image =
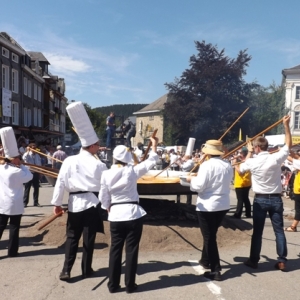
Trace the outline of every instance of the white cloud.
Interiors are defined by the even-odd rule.
[[[51,69],[55,72],[60,72],[66,74],[79,73],[83,73],[88,72],[91,68],[88,64],[82,61],[69,56],[59,55],[60,54],[50,53],[44,52],[44,54],[47,59],[50,63],[51,65]]]

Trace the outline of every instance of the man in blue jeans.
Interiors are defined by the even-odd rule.
[[[106,122],[107,127],[106,129],[107,137],[106,142],[106,146],[107,150],[110,150],[112,147],[111,141],[115,131],[115,116],[114,112],[111,112],[109,116],[107,117]]]
[[[251,242],[250,258],[244,262],[246,266],[257,269],[262,245],[262,236],[266,217],[268,212],[271,220],[276,238],[276,247],[279,261],[275,264],[275,268],[284,271],[287,260],[287,245],[283,227],[283,203],[281,197],[282,188],[281,181],[281,165],[288,156],[292,144],[292,140],[289,126],[290,116],[285,116],[282,118],[285,131],[285,144],[278,153],[271,154],[267,151],[268,147],[268,141],[263,137],[257,137],[253,142],[253,146],[250,141],[248,144],[248,154],[244,163],[240,164],[239,168],[242,173],[247,171],[251,172],[252,187],[255,194],[253,205],[253,232]],[[256,156],[250,159],[254,151]]]

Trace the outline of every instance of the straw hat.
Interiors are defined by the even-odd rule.
[[[123,145],[118,145],[113,151],[113,158],[117,160],[125,163],[129,163],[133,161],[132,153],[131,153],[130,149]]]
[[[224,153],[222,146],[223,146],[222,142],[218,140],[208,140],[203,146],[203,148],[201,149],[204,154],[213,155],[223,155]]]
[[[99,140],[92,125],[88,115],[86,111],[82,102],[73,102],[66,107],[67,112],[76,131],[78,135],[82,145],[82,147],[87,147],[94,144],[98,142]]]
[[[0,129],[0,134],[2,142],[5,155],[6,158],[13,158],[19,156],[19,153],[16,140],[15,137],[15,135],[12,127],[5,127]]]

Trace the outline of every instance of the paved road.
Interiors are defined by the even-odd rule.
[[[289,255],[288,272],[277,271],[273,267],[276,261],[276,253],[274,236],[271,224],[267,221],[264,233],[262,259],[257,270],[252,270],[241,264],[249,254],[249,245],[239,244],[229,249],[221,247],[220,252],[223,268],[223,282],[214,282],[207,280],[201,275],[204,271],[196,262],[200,255],[200,251],[192,247],[189,251],[164,253],[152,252],[140,252],[137,281],[139,288],[136,293],[129,295],[124,292],[124,284],[121,292],[116,294],[109,294],[107,287],[107,273],[108,255],[107,250],[94,258],[93,266],[96,271],[96,277],[81,280],[80,273],[80,264],[81,254],[78,255],[77,260],[72,271],[72,281],[68,283],[59,280],[58,275],[61,269],[63,260],[63,250],[28,241],[25,246],[20,248],[20,256],[16,258],[6,258],[8,233],[6,229],[0,244],[0,285],[1,289],[0,300],[21,299],[55,300],[60,299],[140,299],[209,299],[216,300],[254,299],[258,300],[275,299],[299,299],[300,287],[299,283],[300,271],[300,260],[298,256],[300,249],[300,233],[287,233]],[[27,207],[22,220],[22,227],[32,226],[37,221],[50,214],[53,209],[49,204],[53,189],[50,185],[43,185],[40,191],[40,202],[43,208]],[[286,199],[285,204],[285,211],[287,215],[292,214],[293,201]],[[235,207],[235,196],[232,190],[231,200],[232,204],[232,213]],[[241,235],[252,233],[241,231]],[[291,224],[288,219],[286,225]],[[121,283],[125,282],[122,277]],[[94,251],[102,251],[98,249]]]

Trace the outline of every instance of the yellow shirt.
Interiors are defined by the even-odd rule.
[[[293,187],[294,194],[300,194],[300,171],[298,170],[296,175],[295,176]]]
[[[235,169],[235,175],[234,186],[235,188],[250,187],[251,185],[251,175],[250,171],[248,171],[241,175]]]

